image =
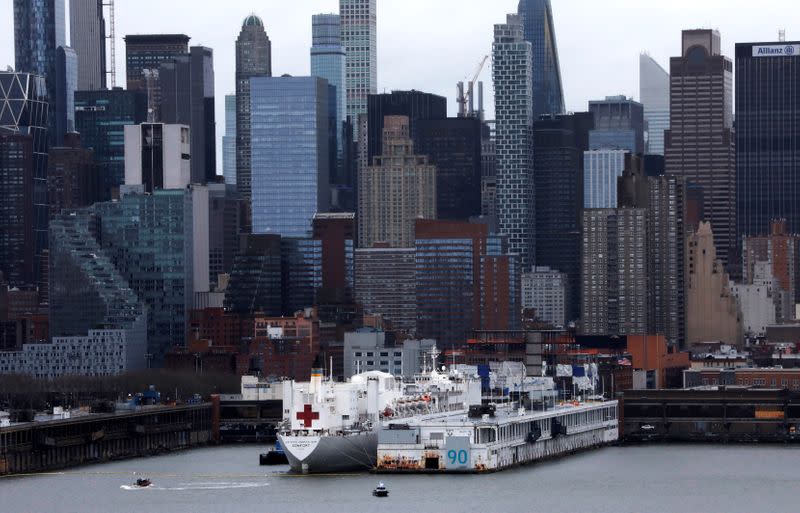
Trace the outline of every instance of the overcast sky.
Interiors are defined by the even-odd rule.
[[[735,42],[776,41],[779,29],[786,28],[787,41],[800,39],[800,7],[797,0],[773,0],[760,2],[733,0],[552,0],[567,110],[586,110],[588,100],[618,93],[638,98],[638,53],[646,51],[668,70],[669,57],[680,53],[680,30],[688,28],[715,28],[721,31],[724,53],[732,57]],[[456,82],[470,76],[484,55],[491,53],[493,24],[504,22],[506,13],[516,11],[518,0],[378,0],[378,92],[412,88],[447,96],[449,111],[454,114]],[[217,107],[217,133],[220,138],[224,130],[224,95],[234,90],[234,43],[245,16],[253,11],[262,18],[272,43],[273,74],[309,75],[309,49],[311,42],[311,14],[338,11],[339,0],[116,0],[117,42],[117,85],[124,85],[124,34],[185,33],[191,37],[190,44],[208,46],[214,49]],[[12,0],[0,0],[0,66],[14,65]],[[488,116],[492,116],[491,70],[488,62],[481,76],[484,81]]]

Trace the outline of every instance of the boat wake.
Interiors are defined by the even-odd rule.
[[[269,483],[249,482],[209,482],[207,483],[182,483],[177,486],[165,487],[161,487],[152,485],[148,487],[139,487],[131,485],[125,485],[119,486],[123,490],[141,490],[146,489],[162,491],[175,491],[198,490],[215,490],[238,489],[261,488],[269,485]]]

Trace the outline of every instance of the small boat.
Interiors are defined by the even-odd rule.
[[[145,478],[140,478],[136,480],[135,485],[137,487],[143,488],[148,487],[152,484],[150,480]]]
[[[288,459],[279,441],[277,441],[273,450],[271,450],[266,453],[261,453],[259,461],[260,461],[260,465],[283,465],[288,464]]]
[[[388,497],[389,492],[387,488],[385,486],[383,482],[379,482],[378,486],[372,492],[373,496],[378,497]]]

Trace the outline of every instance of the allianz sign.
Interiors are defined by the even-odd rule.
[[[800,45],[796,44],[790,44],[788,45],[772,45],[754,46],[752,47],[753,57],[795,57],[800,56]]]

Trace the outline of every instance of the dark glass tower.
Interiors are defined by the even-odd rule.
[[[244,21],[236,43],[236,182],[244,205],[249,209],[251,197],[251,114],[250,79],[256,77],[272,77],[271,60],[271,43],[266,33],[262,20],[254,15],[250,15]],[[251,231],[252,220],[248,210],[242,218],[242,225],[243,231],[247,232]]]
[[[103,15],[103,0],[70,0],[70,45],[75,51],[78,57],[78,90],[98,90],[106,88],[106,55],[105,46],[106,42],[105,21]]]
[[[216,148],[215,131],[213,50],[205,47],[191,47],[189,55],[182,55],[161,64],[160,77],[162,95],[161,108],[161,121],[170,124],[183,124],[190,126],[191,150],[191,182],[201,184],[214,181],[216,176]]]
[[[550,0],[520,0],[518,11],[524,26],[524,39],[532,44],[532,60],[533,120],[538,119],[541,114],[559,114],[565,111],[562,85],[554,25]]]
[[[0,134],[26,136],[30,139],[30,163],[20,167],[13,166],[5,171],[7,180],[31,181],[32,195],[25,199],[24,206],[32,215],[34,257],[34,282],[41,287],[45,285],[43,264],[48,245],[48,225],[49,211],[47,195],[48,125],[48,108],[45,78],[26,73],[0,72]],[[15,258],[30,258],[27,254]],[[7,201],[5,194],[1,201]],[[18,160],[20,156],[15,156],[13,160]]]
[[[189,36],[182,34],[151,34],[149,35],[129,35],[124,38],[126,46],[126,73],[128,90],[136,90],[149,91],[149,100],[152,110],[153,120],[160,121],[161,88],[158,73],[161,63],[182,55],[186,55],[189,51],[188,46]]]
[[[770,234],[770,221],[781,218],[787,219],[789,233],[797,233],[800,229],[800,140],[800,42],[767,42],[763,43],[736,43],[736,123],[738,237]]]
[[[29,73],[45,78],[47,101],[53,113],[56,107],[57,74],[56,69],[58,47],[66,46],[65,25],[66,25],[64,0],[13,0],[14,13],[15,66],[18,73]],[[49,136],[53,141],[56,133],[56,116],[51,114],[49,118]]]
[[[550,267],[566,274],[568,279],[567,319],[577,319],[579,314],[581,282],[581,208],[583,204],[584,152],[588,147],[589,132],[594,126],[592,113],[577,113],[572,115],[560,115],[550,119],[538,120],[533,126],[534,156],[533,160],[536,209],[536,232],[537,265]]]

